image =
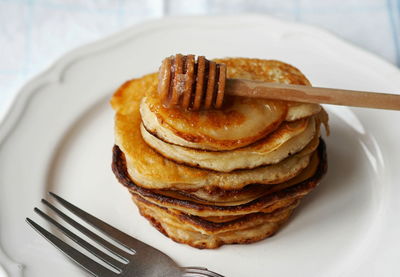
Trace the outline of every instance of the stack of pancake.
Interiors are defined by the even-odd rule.
[[[173,240],[199,248],[216,248],[224,244],[255,242],[272,235],[287,221],[303,197],[315,188],[326,171],[327,165],[324,143],[320,137],[320,123],[327,124],[327,115],[320,105],[226,96],[223,109],[193,112],[163,106],[157,92],[157,74],[151,74],[138,79],[128,81],[113,95],[111,103],[116,112],[115,121],[115,145],[113,151],[113,171],[120,182],[128,188],[141,214],[145,217],[161,232]],[[297,68],[278,61],[238,58],[216,60],[227,65],[229,78],[241,78],[304,85],[311,84]]]

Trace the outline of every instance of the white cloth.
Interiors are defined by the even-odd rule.
[[[400,65],[400,0],[289,0],[285,1],[279,0],[152,0],[46,0],[0,0],[0,121],[19,89],[26,81],[42,71],[64,53],[82,44],[90,42],[141,21],[169,15],[190,15],[256,13],[269,14],[286,20],[297,21],[316,25],[324,28],[353,43],[379,55],[395,64]]]

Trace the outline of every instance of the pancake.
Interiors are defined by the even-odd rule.
[[[290,208],[294,208],[298,205],[299,201],[291,201],[285,206],[272,212],[258,212],[246,214],[238,217],[230,217],[226,220],[221,220],[218,222],[210,220],[206,217],[201,217],[188,214],[176,210],[163,207],[147,201],[139,196],[133,195],[134,202],[139,206],[146,205],[144,206],[154,207],[158,210],[162,210],[163,217],[163,221],[172,224],[172,221],[179,220],[181,225],[182,225],[181,230],[193,229],[204,234],[216,234],[228,231],[246,229],[260,224],[268,217],[269,220],[273,220],[284,211]]]
[[[218,63],[224,63],[227,67],[227,74],[228,78],[234,78],[245,79],[288,84],[312,86],[307,78],[295,67],[283,62],[275,60],[252,59],[246,58],[226,58],[224,59],[215,59],[214,61]],[[292,102],[287,101],[285,102],[288,106],[288,112],[286,116],[286,121],[294,121],[303,118],[305,118],[318,113],[321,111],[321,106],[317,104]]]
[[[179,191],[173,190],[170,196],[180,199],[182,197],[177,197],[176,194],[178,193],[183,196],[199,203],[212,203],[212,205],[221,206],[232,206],[245,204],[263,196],[292,186],[304,182],[316,182],[325,174],[326,168],[326,159],[323,160],[314,153],[308,166],[299,174],[293,178],[285,182],[277,184],[250,184],[239,190],[225,190],[219,189],[209,190],[201,189],[194,191]],[[169,190],[152,190],[156,193],[166,195]],[[325,146],[321,145],[319,151],[326,151],[321,148]]]
[[[269,165],[247,170],[240,170],[227,173],[195,168],[178,164],[165,158],[149,147],[142,139],[140,133],[139,124],[136,128],[122,128],[127,132],[122,134],[117,130],[117,146],[125,155],[127,167],[130,178],[143,187],[151,189],[170,189],[193,190],[203,188],[211,189],[216,187],[228,190],[240,189],[249,184],[255,183],[270,184],[283,182],[292,178],[299,174],[309,163],[312,152],[318,147],[318,138],[314,139],[302,150],[277,164]],[[126,139],[133,136],[136,139]],[[133,120],[125,120],[130,123]]]
[[[246,98],[226,95],[222,109],[197,112],[184,111],[177,108],[167,108],[163,106],[156,87],[147,90],[146,96],[140,108],[144,126],[151,133],[166,142],[191,148],[220,151],[236,149],[251,144],[264,137],[276,129],[283,120],[293,121],[318,113],[321,109],[320,105],[262,99]],[[219,60],[220,62],[230,64],[228,68],[228,78],[243,78],[293,84],[310,85],[309,81],[295,68],[283,63],[276,61],[261,60],[240,58]]]
[[[259,166],[278,163],[289,156],[302,150],[316,135],[318,129],[314,118],[282,123],[278,129],[268,136],[251,145],[230,151],[207,151],[189,148],[171,144],[161,140],[151,134],[141,125],[141,130],[142,136],[146,143],[163,156],[179,163],[202,168],[223,172],[229,172],[238,169],[251,169]]]
[[[210,249],[219,247],[224,244],[252,243],[263,239],[276,233],[280,226],[288,220],[298,202],[296,202],[288,207],[272,213],[259,213],[245,216],[235,220],[221,223],[215,223],[199,218],[182,214],[179,216],[169,210],[142,200],[138,197],[134,197],[134,200],[139,209],[141,215],[148,219],[152,225],[158,229],[162,233],[176,242],[184,243],[197,248],[203,249],[205,248]]]
[[[230,199],[225,203],[212,202],[201,200],[197,200],[173,191],[152,190],[143,188],[130,179],[127,171],[123,153],[116,148],[114,149],[113,162],[113,170],[120,183],[127,187],[134,195],[138,195],[147,201],[163,207],[170,208],[194,215],[201,216],[225,216],[240,215],[257,212],[267,208],[269,212],[285,206],[288,201],[302,198],[315,188],[326,171],[327,167],[325,145],[321,139],[318,150],[314,153],[309,170],[303,171],[304,175],[297,178],[290,182],[263,187],[264,191],[258,191],[259,195],[252,195],[238,203],[229,203]]]
[[[253,143],[272,132],[285,120],[287,112],[287,106],[284,102],[262,99],[255,99],[232,96],[226,96],[224,101],[226,101],[222,109],[199,111],[201,112],[184,111],[178,108],[165,108],[159,98],[157,89],[147,94],[140,107],[140,112],[142,117],[143,123],[148,131],[167,142],[187,147],[194,148],[219,151],[236,149]]]

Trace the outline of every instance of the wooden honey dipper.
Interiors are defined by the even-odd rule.
[[[199,56],[196,63],[194,55],[187,55],[177,54],[177,55],[165,58],[159,70],[159,85],[158,90],[161,98],[165,106],[170,107],[180,107],[184,109],[195,111],[201,109],[219,108],[223,105],[224,94],[257,98],[264,98],[298,102],[330,104],[385,109],[400,110],[400,95],[391,94],[349,90],[282,84],[241,79],[234,79],[226,78],[226,65],[207,60],[204,56]]]

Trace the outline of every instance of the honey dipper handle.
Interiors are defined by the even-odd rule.
[[[238,79],[227,79],[225,93],[233,95],[249,97],[274,99],[299,102],[316,103],[330,104],[385,109],[400,110],[400,95],[391,94],[360,91],[326,88],[297,85],[290,85],[264,82]]]

